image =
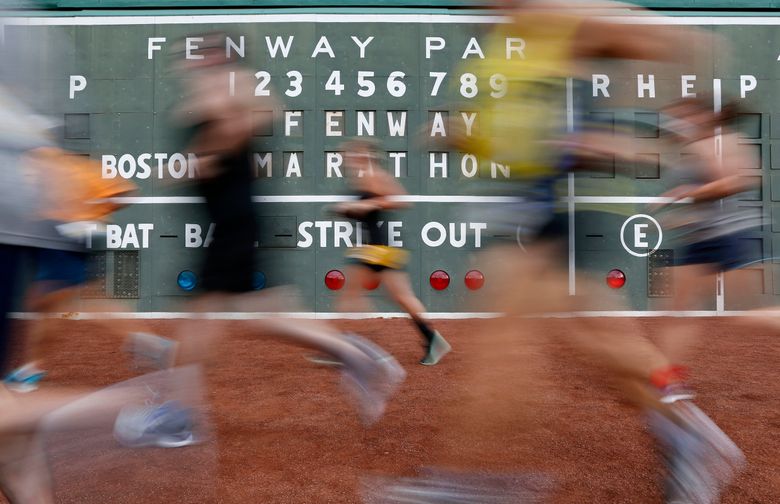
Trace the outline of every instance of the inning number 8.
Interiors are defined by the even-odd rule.
[[[471,73],[465,73],[461,75],[460,80],[461,84],[460,89],[460,93],[463,97],[468,98],[472,98],[476,96],[478,92],[477,79],[475,75]]]

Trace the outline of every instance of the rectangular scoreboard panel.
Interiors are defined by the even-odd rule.
[[[512,176],[506,167],[479,160],[486,168],[478,171],[470,154],[445,150],[431,142],[447,135],[450,124],[478,125],[477,96],[502,97],[501,79],[475,79],[467,65],[484,57],[521,58],[529,50],[521,38],[507,38],[495,54],[487,54],[486,34],[495,18],[475,16],[391,14],[384,16],[351,14],[247,15],[210,16],[27,18],[5,21],[5,60],[17,62],[27,95],[43,111],[62,121],[62,144],[100,161],[104,177],[127,177],[141,188],[134,204],[118,213],[106,239],[106,292],[136,293],[139,310],[177,310],[189,294],[178,287],[176,277],[183,270],[197,271],[212,229],[192,183],[198,160],[184,149],[183,137],[170,122],[170,109],[183,98],[182,82],[171,66],[195,52],[203,32],[225,31],[230,37],[225,49],[255,75],[254,95],[274,94],[283,104],[277,111],[258,108],[253,113],[273,117],[271,124],[254,135],[254,193],[260,225],[257,258],[267,286],[297,284],[307,310],[331,311],[336,294],[326,289],[323,278],[330,269],[343,269],[345,251],[360,240],[354,224],[328,215],[325,206],[349,197],[340,150],[343,141],[356,135],[377,138],[388,153],[387,168],[409,192],[414,209],[398,213],[382,226],[391,243],[409,249],[412,258],[408,268],[415,289],[431,312],[466,311],[480,295],[465,288],[465,272],[481,268],[479,252],[496,239],[513,239],[475,210],[493,201],[483,191]],[[597,278],[618,267],[630,278],[623,290],[613,293],[604,285],[604,300],[623,298],[625,307],[651,309],[662,306],[664,290],[648,285],[653,275],[646,255],[629,253],[632,244],[643,244],[642,238],[620,235],[627,219],[646,212],[646,204],[678,181],[672,169],[686,154],[661,142],[659,107],[690,92],[738,100],[752,109],[744,118],[744,140],[756,153],[757,165],[743,167],[746,176],[760,179],[761,191],[742,202],[759,214],[775,214],[775,170],[778,106],[773,94],[780,43],[776,18],[706,19],[709,40],[703,42],[691,67],[671,69],[647,62],[596,63],[574,88],[572,108],[614,130],[629,131],[641,147],[641,160],[630,166],[621,163],[599,174],[578,174],[571,192],[577,211],[572,262]],[[759,264],[748,273],[760,299],[771,304],[780,292],[771,269]],[[772,258],[778,230],[769,225],[750,236],[750,246]],[[441,268],[451,276],[449,289],[435,292],[428,283],[429,274]],[[398,311],[384,300],[379,289],[370,293],[378,311]],[[675,23],[702,23],[695,18],[676,18]],[[726,307],[740,307],[726,294]],[[730,53],[718,40],[731,42]]]

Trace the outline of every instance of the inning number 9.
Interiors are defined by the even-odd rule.
[[[507,78],[502,74],[493,74],[490,79],[490,85],[493,90],[491,93],[491,97],[496,98],[500,98],[504,97],[507,93]]]

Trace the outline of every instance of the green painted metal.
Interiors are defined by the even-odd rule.
[[[293,88],[287,73],[293,69],[302,73],[302,94],[284,98],[284,111],[301,111],[302,134],[296,127],[286,137],[284,114],[277,113],[272,131],[259,132],[254,146],[259,156],[272,153],[271,178],[261,165],[253,189],[258,196],[340,195],[348,192],[343,179],[326,169],[326,152],[337,152],[343,138],[357,134],[358,112],[375,111],[376,133],[388,151],[407,154],[399,178],[410,194],[424,196],[480,194],[481,179],[468,177],[461,165],[463,153],[449,152],[446,179],[438,168],[431,177],[431,148],[413,137],[438,111],[456,118],[469,107],[451,105],[465,100],[460,95],[461,57],[471,37],[479,38],[485,26],[470,22],[431,24],[399,21],[390,23],[242,22],[222,25],[210,23],[207,30],[226,29],[247,39],[245,64],[254,71],[267,71],[278,94]],[[138,165],[142,155],[162,154],[174,169],[185,166],[171,157],[182,149],[182,140],[168,122],[168,110],[182,97],[180,84],[171,72],[172,42],[204,31],[195,17],[190,24],[138,24],[62,26],[6,26],[5,41],[26,47],[36,41],[56,48],[27,59],[43,77],[26,90],[43,110],[65,119],[65,145],[111,164]],[[740,97],[740,75],[754,75],[758,86],[742,101],[756,112],[745,117],[745,141],[756,150],[761,164],[745,168],[745,176],[760,177],[762,190],[743,204],[769,216],[780,213],[779,156],[774,155],[780,146],[780,103],[775,96],[780,26],[715,26],[712,31],[735,43],[737,57],[728,61],[709,43],[688,73],[696,75],[695,90],[711,93],[713,78],[722,79],[726,97]],[[106,264],[112,276],[121,250],[139,250],[139,309],[177,311],[190,296],[175,284],[181,270],[198,271],[209,224],[200,204],[161,203],[132,206],[118,213]],[[391,218],[412,258],[408,269],[416,291],[431,311],[469,310],[480,295],[465,288],[463,278],[468,269],[485,267],[477,253],[500,233],[488,227],[480,230],[481,247],[469,225],[482,222],[469,204],[418,203],[413,211],[402,212]],[[326,214],[323,202],[257,203],[261,234],[257,258],[269,286],[296,283],[303,305],[319,311],[332,311],[336,294],[324,288],[325,272],[343,268],[346,241],[335,236],[336,225],[354,242],[354,231]],[[659,120],[652,109],[679,96],[682,72],[658,81],[656,98],[637,98],[637,75],[654,73],[654,65],[599,65],[594,72],[610,75],[610,96],[581,102],[617,124],[629,124],[653,163],[624,167],[625,175],[578,174],[575,184],[575,196],[655,196],[678,181],[666,167],[679,163],[680,152],[664,152],[652,126]],[[648,309],[662,307],[663,299],[648,297],[648,261],[624,252],[618,233],[626,218],[646,210],[639,204],[580,205],[576,227],[578,280],[593,274],[603,286],[592,306],[600,309],[620,299],[627,308]],[[160,178],[157,161],[150,160],[150,178],[133,177],[144,197],[192,196],[192,188]],[[750,269],[756,294],[769,305],[780,293],[780,280],[771,269],[761,266]],[[769,258],[780,254],[780,229],[760,229],[750,241]],[[291,36],[295,37],[289,58],[269,57],[265,39]],[[612,267],[622,269],[630,280],[621,291],[611,291],[601,280]],[[376,91],[370,98],[357,96],[357,71],[373,71]],[[344,130],[341,138],[325,135],[327,111],[344,112]],[[429,274],[443,268],[452,278],[451,288],[438,293],[427,284]],[[407,91],[400,97],[391,96],[385,85],[392,71],[403,71]],[[406,113],[406,135],[389,136],[388,113],[397,121],[401,111]],[[425,58],[425,37],[445,38],[447,47]],[[322,36],[327,37],[335,56],[311,56]],[[88,87],[68,98],[71,75],[84,76]],[[340,96],[326,89],[326,83],[336,70],[345,88]],[[363,60],[352,38],[376,37]],[[301,156],[302,177],[284,176],[295,154]],[[435,78],[429,72],[448,72],[437,96],[431,96]],[[381,297],[381,289],[370,294],[380,311],[396,310]],[[149,60],[149,38],[165,38]],[[739,299],[727,299],[727,308],[740,308]],[[481,82],[481,92],[489,92],[489,83]]]

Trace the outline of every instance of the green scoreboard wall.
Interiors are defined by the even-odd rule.
[[[352,223],[327,215],[325,206],[349,197],[341,166],[340,144],[347,138],[360,135],[377,137],[388,152],[388,168],[407,189],[413,209],[395,214],[383,227],[392,242],[412,252],[408,270],[417,293],[432,312],[469,311],[481,293],[467,289],[463,279],[468,270],[483,268],[479,252],[506,231],[495,230],[479,209],[498,200],[484,192],[485,184],[508,177],[505,167],[494,164],[476,171],[477,159],[464,152],[447,152],[425,140],[446,135],[447,119],[467,125],[477,119],[469,104],[479,92],[502,100],[501,78],[475,82],[464,65],[485,55],[484,36],[495,17],[394,12],[378,14],[333,13],[297,13],[137,16],[45,16],[6,18],[4,28],[5,56],[38,77],[24,90],[40,109],[62,121],[62,143],[101,162],[104,177],[129,177],[141,190],[109,228],[106,242],[91,244],[101,250],[94,271],[101,280],[90,296],[128,299],[143,311],[178,311],[191,294],[176,285],[181,271],[197,272],[211,226],[190,183],[197,163],[169,123],[169,110],[183,95],[171,65],[197,46],[201,33],[222,29],[231,35],[227,49],[256,75],[256,95],[272,92],[283,101],[279,110],[255,110],[256,114],[273,114],[272,126],[255,133],[253,190],[259,219],[258,266],[266,287],[294,284],[306,310],[332,311],[335,294],[324,286],[326,272],[343,268],[345,249],[360,239]],[[648,63],[596,64],[584,82],[583,103],[602,124],[630,125],[646,161],[623,173],[579,174],[568,192],[577,217],[571,263],[602,278],[614,267],[627,273],[626,287],[613,291],[604,283],[599,300],[623,299],[624,305],[637,309],[659,308],[670,287],[661,269],[663,254],[647,255],[651,248],[664,249],[664,242],[648,221],[639,227],[648,204],[675,181],[667,169],[686,153],[668,151],[659,140],[657,107],[694,91],[742,101],[754,112],[743,117],[744,137],[761,162],[743,167],[745,176],[759,178],[762,190],[747,196],[743,204],[768,217],[778,212],[772,200],[780,198],[773,169],[780,169],[775,142],[780,134],[774,91],[780,48],[780,17],[679,17],[641,21],[700,25],[711,33],[692,67],[671,69]],[[744,272],[761,303],[774,303],[780,284],[768,264],[758,264]],[[778,229],[767,224],[749,242],[766,257],[773,257]],[[714,288],[712,299],[702,309],[740,309],[739,297],[717,297]],[[435,291],[427,281],[435,270],[445,270],[452,279],[447,290]],[[524,40],[507,38],[501,57],[522,57]],[[380,311],[398,311],[382,299],[381,288],[369,293]],[[609,216],[595,219],[586,211],[607,209]],[[518,288],[533,288],[534,279],[518,279]],[[721,52],[720,38],[732,43],[731,53]],[[19,47],[44,49],[16,52]]]

